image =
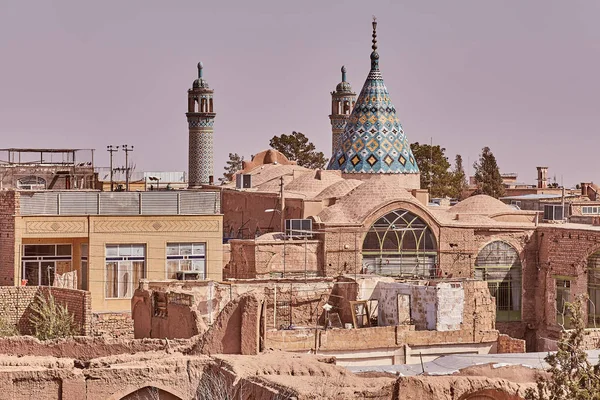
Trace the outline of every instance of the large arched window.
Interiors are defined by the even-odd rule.
[[[597,251],[588,258],[587,266],[588,284],[588,293],[589,297],[588,306],[588,322],[590,327],[600,327],[600,251]]]
[[[495,241],[488,244],[481,250],[477,256],[475,264],[475,278],[487,281],[490,294],[496,298],[496,321],[521,321],[521,294],[522,288],[521,284],[522,266],[518,252],[508,243],[501,241]]]
[[[437,257],[437,248],[435,238],[430,228],[424,221],[414,214],[406,210],[398,209],[387,214],[379,219],[371,226],[364,239],[362,249],[365,272],[376,273],[382,275],[428,277],[434,276]]]

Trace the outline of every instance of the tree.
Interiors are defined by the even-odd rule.
[[[274,136],[270,141],[270,146],[284,155],[291,161],[296,161],[298,165],[312,169],[322,169],[325,167],[327,160],[322,152],[317,152],[314,144],[310,142],[306,136],[300,132],[293,131],[290,135],[283,134],[280,136]]]
[[[416,142],[411,144],[411,149],[420,170],[420,184],[422,189],[430,189],[430,197],[445,197],[451,195],[452,179],[452,175],[449,170],[450,164],[445,154],[445,149],[438,145],[421,144]]]
[[[232,180],[235,173],[242,169],[242,165],[244,160],[243,156],[238,155],[238,153],[229,153],[229,160],[225,163],[228,164],[224,167],[225,171],[222,178],[218,179],[223,183],[228,182]]]
[[[526,400],[557,400],[561,399],[600,400],[600,364],[593,365],[588,361],[586,353],[583,349],[583,341],[585,333],[585,322],[583,316],[583,305],[587,299],[586,296],[578,296],[575,302],[566,304],[570,317],[572,328],[568,331],[563,330],[563,335],[558,344],[558,351],[545,357],[545,361],[551,366],[547,371],[551,377],[538,377],[536,389],[527,389],[525,396]]]
[[[467,189],[468,185],[463,165],[462,156],[458,154],[455,159],[455,163],[454,170],[452,173],[452,183],[450,193],[451,197],[462,201],[464,191]]]
[[[473,194],[485,194],[497,198],[501,197],[505,192],[504,187],[495,156],[494,156],[489,147],[483,147],[479,160],[475,162],[473,166],[475,170],[475,180],[477,184],[477,189]]]

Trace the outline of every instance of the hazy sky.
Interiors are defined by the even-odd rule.
[[[328,157],[330,153],[330,92],[340,80],[340,65],[347,65],[349,80],[358,94],[368,73],[372,14],[378,17],[380,68],[410,142],[432,142],[445,146],[451,162],[457,152],[472,165],[483,146],[491,147],[503,172],[518,172],[520,181],[534,182],[538,164],[550,167],[549,176],[563,177],[565,186],[588,180],[600,181],[598,169],[598,141],[600,81],[600,0],[536,0],[290,1],[284,0],[262,1],[132,1],[50,1],[0,0],[0,147],[53,147],[96,148],[96,165],[108,165],[107,144],[127,144],[136,146],[131,156],[138,170],[187,170],[187,125],[185,116],[187,90],[197,76],[196,63],[203,60],[206,79],[215,91],[215,176],[221,176],[228,151],[249,156],[267,147],[271,136],[296,130],[305,133]],[[117,153],[117,162],[123,164],[124,153]]]

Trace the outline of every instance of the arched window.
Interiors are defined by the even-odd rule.
[[[590,327],[600,327],[600,251],[597,251],[588,258],[587,266],[588,284],[588,293],[589,297],[588,306],[588,322]]]
[[[17,189],[34,190],[42,190],[46,188],[46,180],[43,178],[35,176],[28,176],[18,179],[17,184]]]
[[[521,286],[522,266],[518,252],[508,243],[501,241],[495,241],[486,245],[478,254],[475,263],[475,278],[487,281],[490,294],[496,298],[496,321],[521,321]]]
[[[364,239],[362,248],[364,269],[368,272],[382,275],[428,277],[434,276],[437,259],[437,247],[435,238],[430,228],[424,221],[414,214],[401,208],[387,214],[379,219],[371,226]]]

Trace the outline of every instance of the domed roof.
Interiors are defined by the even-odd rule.
[[[358,173],[415,174],[419,173],[418,166],[410,148],[410,144],[402,128],[379,69],[379,56],[377,52],[376,29],[376,22],[373,22],[373,51],[371,55],[371,69],[366,80],[347,123],[341,139],[341,147],[335,149],[327,169],[340,170],[344,173]]]
[[[501,201],[490,196],[481,194],[469,197],[453,206],[448,209],[448,213],[459,214],[469,214],[490,215],[505,212],[514,212],[514,209],[513,209]]]
[[[332,198],[338,198],[342,197],[346,195],[355,188],[364,182],[359,180],[353,179],[343,179],[343,180],[332,184],[319,193],[315,198],[317,200],[322,200]]]
[[[347,82],[346,75],[346,70],[345,66],[342,66],[341,70],[342,74],[342,82],[338,83],[336,87],[336,93],[334,94],[353,94],[351,86],[349,82]]]
[[[195,88],[200,88],[209,89],[209,87],[208,82],[204,79],[203,78],[203,63],[199,62],[197,66],[198,70],[198,77],[193,83],[192,87]]]

